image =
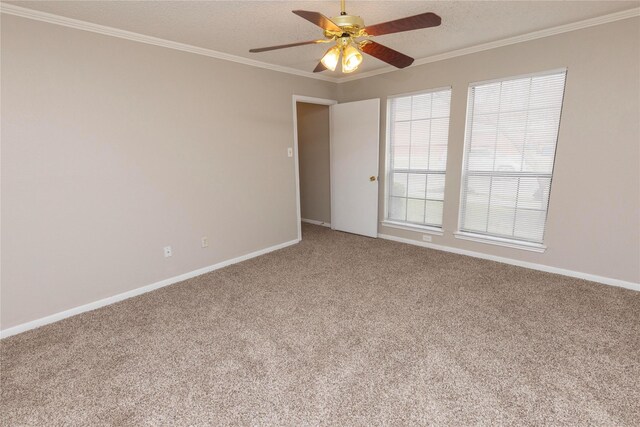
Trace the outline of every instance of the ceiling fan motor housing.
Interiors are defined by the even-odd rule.
[[[362,32],[365,26],[362,18],[358,16],[350,15],[339,15],[341,16],[332,17],[331,21],[341,28],[343,31],[342,35],[335,32],[325,30],[325,36],[330,37],[336,36],[340,37],[345,33],[352,37],[358,37]]]

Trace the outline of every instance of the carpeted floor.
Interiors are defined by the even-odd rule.
[[[442,425],[568,425],[637,426],[640,421],[640,293],[569,278],[382,240],[375,240],[305,225],[303,242],[298,245],[1,341],[1,425],[28,425]]]

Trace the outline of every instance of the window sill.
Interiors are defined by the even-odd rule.
[[[540,253],[544,253],[547,248],[545,245],[541,244],[496,237],[460,231],[453,234],[456,238],[460,239],[506,247],[535,252]]]
[[[443,231],[441,228],[429,226],[422,226],[415,224],[410,224],[386,220],[381,222],[382,226],[404,230],[417,232],[441,236],[443,235]]]

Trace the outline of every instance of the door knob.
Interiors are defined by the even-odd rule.
[[[377,178],[375,177],[377,176],[370,176],[369,180],[370,178],[370,181],[374,182],[372,181],[376,181]]]

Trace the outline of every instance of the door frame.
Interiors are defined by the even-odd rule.
[[[338,104],[338,100],[327,99],[294,94],[292,97],[294,146],[293,151],[295,174],[297,221],[297,237],[298,241],[302,241],[301,216],[300,178],[299,172],[298,135],[297,110],[297,104],[298,102],[329,106]],[[331,146],[332,143],[331,138],[332,125],[330,114],[329,115],[329,141],[330,157],[332,153]],[[331,199],[333,202],[332,190],[330,180],[330,189]],[[331,175],[331,159],[330,161],[330,177]]]

